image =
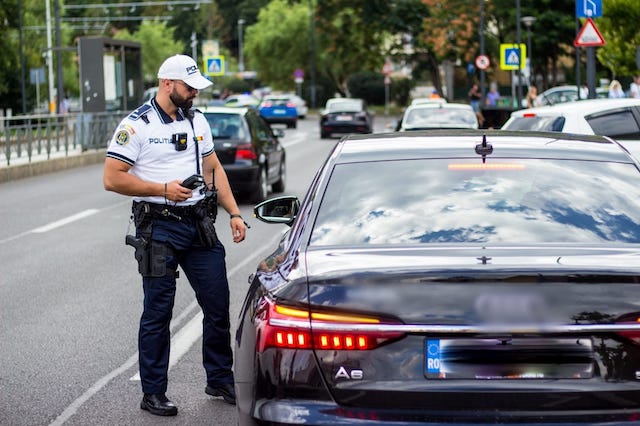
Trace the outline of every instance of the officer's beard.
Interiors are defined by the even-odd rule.
[[[174,90],[169,96],[174,105],[179,108],[185,110],[187,110],[191,108],[193,103],[192,98],[186,98],[182,96],[179,94]]]

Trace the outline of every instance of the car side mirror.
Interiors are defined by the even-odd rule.
[[[254,207],[254,216],[261,221],[268,223],[279,223],[291,226],[296,217],[300,207],[300,203],[297,197],[293,196],[282,196],[263,201]]]

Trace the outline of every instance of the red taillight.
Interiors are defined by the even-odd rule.
[[[265,101],[262,103],[262,107],[268,108],[272,106],[273,105],[271,101]]]
[[[403,336],[402,332],[379,331],[375,330],[357,331],[330,330],[328,325],[342,324],[346,327],[365,324],[372,325],[393,324],[373,317],[327,312],[310,312],[306,310],[278,305],[270,300],[264,299],[258,311],[257,326],[257,351],[262,352],[269,348],[310,349],[327,350],[368,350],[373,349],[389,341],[397,339]]]
[[[294,108],[297,106],[292,102],[287,102],[286,105],[286,107],[290,108]]]
[[[536,117],[536,114],[534,113],[524,113],[523,116],[525,118],[532,118]]]
[[[640,313],[633,313],[624,315],[616,320],[616,324],[635,324],[640,325]],[[640,345],[640,331],[621,331],[617,333],[623,337],[630,340],[636,344]]]
[[[257,158],[257,155],[254,148],[252,144],[238,144],[236,150],[236,160],[253,160]]]

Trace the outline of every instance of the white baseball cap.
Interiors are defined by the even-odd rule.
[[[157,77],[161,79],[182,80],[188,85],[199,90],[205,89],[213,84],[210,80],[203,76],[200,72],[195,61],[190,56],[177,54],[166,59],[160,67],[158,73]]]

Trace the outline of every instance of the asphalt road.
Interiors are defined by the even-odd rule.
[[[141,282],[131,248],[124,244],[125,235],[133,228],[129,224],[130,198],[104,191],[102,184],[102,164],[0,184],[0,216],[4,225],[0,228],[0,411],[0,425],[160,425],[165,424],[214,425],[236,425],[236,408],[204,394],[205,377],[201,362],[201,313],[185,277],[179,279],[172,326],[172,363],[167,394],[179,407],[178,418],[159,418],[139,409],[141,390],[137,372],[137,334],[142,298]],[[226,248],[228,274],[231,290],[231,317],[233,333],[249,277],[260,260],[274,249],[286,227],[266,224],[253,219],[251,205],[241,203],[242,214],[251,226],[243,243],[232,243],[224,212],[218,218],[218,233]],[[297,129],[286,129],[282,140],[287,152],[287,187],[285,193],[303,197],[314,175],[337,140],[320,140],[317,117],[310,117],[300,121]],[[386,119],[379,117],[375,126],[383,131]]]

